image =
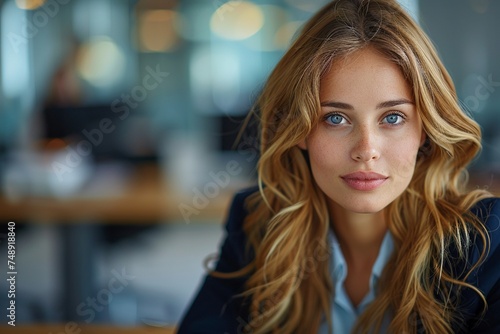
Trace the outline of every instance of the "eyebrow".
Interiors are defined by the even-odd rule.
[[[379,109],[388,108],[404,104],[414,104],[413,102],[407,99],[402,98],[400,99],[386,101],[379,103],[376,107],[376,109]],[[323,107],[331,107],[340,109],[353,110],[355,108],[351,105],[346,103],[333,101],[326,101],[321,103],[322,108]]]

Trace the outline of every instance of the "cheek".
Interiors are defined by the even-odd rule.
[[[328,138],[324,138],[318,135],[318,136],[311,137],[308,143],[308,149],[311,166],[316,169],[329,168],[333,168],[339,164],[342,160],[342,157],[345,153],[341,144],[336,141],[334,145],[333,140]]]
[[[394,174],[402,178],[413,178],[414,170],[416,163],[417,156],[420,140],[408,141],[403,141],[396,141],[392,143],[390,152],[386,152],[386,156],[389,160]]]

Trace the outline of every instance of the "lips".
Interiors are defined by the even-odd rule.
[[[364,191],[368,191],[373,190],[381,186],[388,178],[387,176],[373,172],[365,172],[359,171],[361,172],[356,172],[348,174],[341,176],[344,182],[350,187],[356,190]]]

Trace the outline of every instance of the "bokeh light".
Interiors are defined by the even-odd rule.
[[[179,41],[178,35],[175,26],[180,18],[178,13],[172,10],[163,10],[151,10],[143,12],[139,17],[138,32],[140,50],[148,52],[160,52],[169,51],[175,48]]]
[[[33,10],[38,8],[42,6],[46,1],[44,0],[15,0],[16,4],[20,9]]]
[[[77,68],[80,76],[94,86],[101,87],[111,86],[116,83],[122,78],[125,68],[125,57],[123,51],[108,37],[104,36],[100,36],[92,39],[80,48],[77,61]]]
[[[254,35],[244,41],[244,45],[253,50],[261,52],[268,52],[280,50],[284,47],[282,46],[288,44],[288,40],[284,32],[280,32],[280,36],[277,36],[278,31],[289,21],[289,13],[282,7],[274,5],[261,5],[259,7],[264,16],[263,25],[257,34]]]
[[[210,22],[210,26],[213,33],[225,39],[232,40],[243,40],[248,38],[257,33],[262,27],[264,23],[264,15],[260,7],[252,3],[243,1],[229,1],[218,8],[212,15]]]

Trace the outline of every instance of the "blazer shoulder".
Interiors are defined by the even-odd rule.
[[[478,218],[486,224],[490,224],[492,223],[499,222],[500,214],[500,197],[489,197],[479,201],[473,206],[472,211]]]
[[[471,211],[473,212],[484,225],[489,235],[490,239],[490,250],[500,249],[500,198],[496,197],[490,197],[482,200],[475,204]]]
[[[244,218],[248,215],[248,211],[246,207],[246,201],[251,195],[260,189],[256,186],[246,188],[239,191],[233,196],[232,202],[230,206],[228,217],[226,223],[226,230],[229,232],[238,232],[242,231],[243,224]]]
[[[488,307],[486,314],[482,313],[483,309],[483,305],[482,301],[475,292],[468,288],[462,292],[462,309],[461,313],[465,320],[471,324],[470,330],[466,333],[499,333],[500,323],[498,320],[498,311],[500,308],[500,270],[498,266],[500,262],[500,198],[492,197],[481,200],[475,204],[471,211],[478,218],[485,228],[488,234],[489,244],[486,255],[483,261],[468,277],[467,281],[472,284],[481,291],[486,299]],[[472,254],[470,258],[470,264],[476,263],[484,246],[481,241],[476,238],[475,242],[471,248]],[[457,333],[463,333],[457,326]],[[473,327],[478,325],[477,330],[472,330]]]

